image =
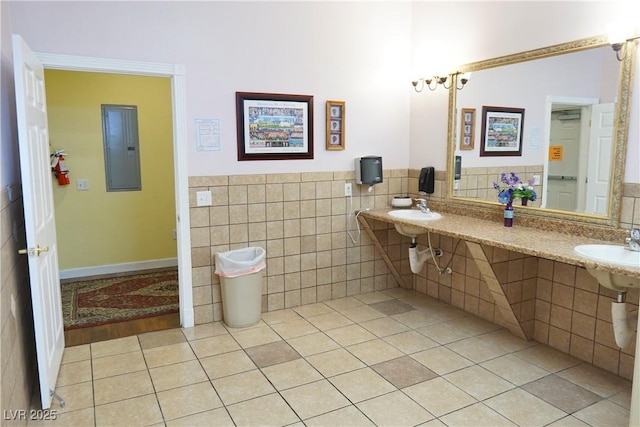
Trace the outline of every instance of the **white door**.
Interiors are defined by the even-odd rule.
[[[47,122],[44,76],[44,69],[33,53],[20,36],[13,34],[13,53],[19,147],[28,260],[33,312],[41,403],[43,409],[49,408],[55,387],[64,348],[64,329],[61,302],[59,272],[52,187],[52,175],[49,160],[49,140]]]
[[[586,212],[590,213],[607,215],[608,211],[609,202],[608,198],[611,175],[611,160],[613,153],[613,143],[615,108],[614,103],[593,105],[592,110],[587,174],[586,197]]]

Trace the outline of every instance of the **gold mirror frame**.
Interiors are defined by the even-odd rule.
[[[625,161],[627,148],[629,113],[636,45],[636,41],[626,42],[626,54],[620,65],[618,95],[615,111],[615,136],[608,216],[556,210],[547,208],[529,207],[518,208],[518,216],[533,220],[540,219],[555,221],[561,221],[614,228],[618,228],[622,199]],[[447,149],[447,189],[446,196],[447,210],[466,211],[471,210],[488,217],[496,213],[500,203],[459,197],[453,195],[454,170],[454,159],[456,143],[456,119],[457,115],[456,102],[458,76],[463,73],[477,71],[590,49],[610,45],[607,36],[601,35],[533,50],[462,65],[457,74],[452,75],[452,83],[449,91]],[[616,55],[612,49],[611,55]]]

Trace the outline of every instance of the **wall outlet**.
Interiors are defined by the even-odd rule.
[[[350,183],[345,183],[345,196],[352,196],[352,184]]]
[[[200,191],[196,192],[196,205],[199,206],[211,206],[212,204],[212,198],[211,191]]]
[[[177,233],[176,229],[173,229],[172,234],[173,239],[176,240],[177,240]]]

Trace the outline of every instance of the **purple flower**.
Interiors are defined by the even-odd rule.
[[[508,173],[502,172],[500,175],[500,183],[493,182],[493,188],[498,191],[498,201],[501,203],[505,203],[512,202],[515,198],[519,198],[534,201],[537,199],[537,194],[534,189],[533,182],[534,184],[534,178],[529,179],[526,183],[522,182],[518,176],[513,172]]]

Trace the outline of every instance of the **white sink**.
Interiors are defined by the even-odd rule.
[[[640,252],[637,252],[629,250],[624,246],[603,244],[587,244],[577,246],[574,248],[577,253],[586,257],[596,260],[613,264],[625,266],[640,267]]]
[[[640,268],[640,252],[628,250],[625,246],[602,244],[577,245],[574,249],[577,253],[589,259],[624,267],[636,267]],[[617,291],[625,291],[627,288],[640,287],[640,278],[620,275],[605,271],[587,267],[587,271],[598,280],[601,285]]]
[[[389,212],[389,215],[393,217],[402,219],[420,221],[430,221],[440,219],[441,215],[438,213],[433,212],[425,213],[419,210],[409,209],[404,210],[394,210]]]
[[[424,213],[419,210],[408,209],[404,210],[398,210],[390,211],[389,215],[396,218],[414,221],[422,221],[426,222],[436,220],[442,217],[439,213],[434,212]],[[399,234],[409,237],[414,238],[418,235],[427,232],[423,228],[415,227],[404,224],[395,223],[394,225]]]

